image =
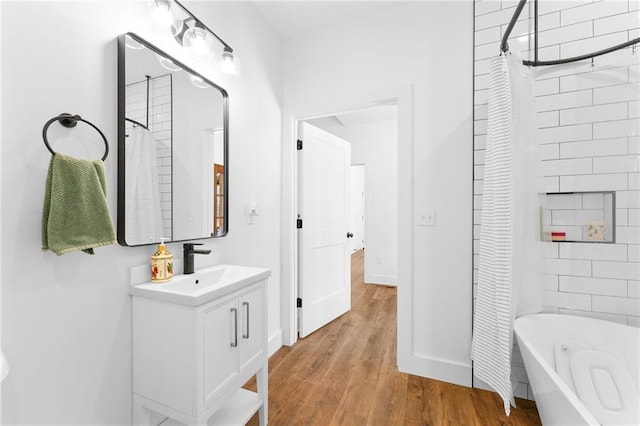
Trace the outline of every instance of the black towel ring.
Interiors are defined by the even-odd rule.
[[[55,154],[49,143],[47,139],[47,131],[49,127],[54,121],[58,121],[61,125],[68,128],[72,128],[76,126],[78,121],[84,122],[94,128],[101,136],[104,141],[105,145],[105,152],[102,161],[103,161],[107,158],[109,151],[109,145],[107,140],[103,133],[100,129],[90,122],[84,119],[78,115],[74,115],[66,113],[63,113],[59,115],[48,120],[44,126],[42,134],[45,145],[51,154]]]

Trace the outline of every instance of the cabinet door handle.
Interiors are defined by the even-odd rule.
[[[232,308],[230,309],[232,316],[232,317],[234,324],[233,333],[232,337],[233,339],[230,344],[231,347],[237,347],[238,345],[238,313],[236,308]]]
[[[248,339],[250,336],[249,329],[250,319],[249,306],[249,302],[242,302],[243,308],[247,307],[246,308],[246,333],[243,333],[243,338]]]

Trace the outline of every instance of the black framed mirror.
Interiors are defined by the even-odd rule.
[[[225,90],[132,32],[118,36],[118,196],[117,237],[120,245],[133,246],[159,243],[163,239],[168,242],[191,240],[223,236],[228,232],[228,96]]]

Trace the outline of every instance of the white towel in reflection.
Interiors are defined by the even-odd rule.
[[[157,142],[149,130],[139,126],[135,126],[130,130],[130,134],[127,139],[125,152],[126,158],[126,196],[125,200],[126,216],[125,238],[128,245],[146,244],[160,241],[163,232],[156,150]]]

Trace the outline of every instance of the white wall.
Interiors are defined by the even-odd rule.
[[[627,49],[595,58],[593,69],[589,60],[567,65],[540,67],[535,70],[535,90],[539,141],[547,192],[593,191],[606,190],[616,191],[617,199],[616,222],[616,244],[562,243],[545,243],[547,275],[542,284],[545,310],[600,318],[640,326],[640,168],[640,123],[638,109],[640,102],[640,56]],[[603,0],[599,2],[566,0],[539,3],[539,27],[540,60],[550,60],[575,56],[603,49],[640,36],[640,1]],[[474,213],[474,253],[478,253],[483,170],[487,120],[488,66],[499,45],[501,36],[513,13],[516,2],[484,0],[475,4],[475,113],[474,162],[476,171]],[[516,50],[526,49],[527,41],[519,42],[517,38],[533,31],[530,11],[526,7],[509,43]],[[520,383],[516,389],[515,396],[533,398],[521,360],[515,355],[513,368]]]
[[[293,217],[293,118],[343,108],[361,106],[377,96],[401,97],[398,108],[399,140],[399,238],[398,242],[399,342],[399,366],[402,371],[468,385],[472,382],[469,356],[471,336],[471,287],[472,112],[473,3],[441,1],[398,6],[384,12],[313,34],[285,41],[285,85],[283,157],[283,224],[285,253],[292,253]],[[416,210],[436,207],[438,222],[436,227],[416,227],[414,218]],[[283,291],[290,287],[295,270],[286,254],[283,258]]]
[[[344,138],[352,143],[352,163],[366,163],[365,176],[366,199],[365,213],[365,242],[367,250],[365,252],[365,282],[378,284],[397,285],[397,181],[397,137],[398,133],[397,120],[386,120],[373,123],[346,127]]]
[[[320,127],[351,143],[352,153],[352,164],[365,164],[365,186],[366,190],[365,223],[365,283],[397,285],[397,259],[398,255],[397,244],[397,168],[397,151],[398,125],[397,120],[386,120],[354,125],[329,124],[334,120],[323,120]]]
[[[124,248],[116,245],[97,249],[94,257],[79,252],[58,256],[40,251],[40,225],[44,187],[49,155],[41,139],[42,126],[50,118],[62,112],[78,113],[101,128],[112,146],[106,163],[109,205],[114,221],[116,209],[116,35],[133,30],[178,57],[173,41],[157,36],[149,29],[144,2],[1,2],[2,152],[0,202],[2,206],[2,347],[11,362],[12,373],[2,385],[2,424],[129,424],[131,420],[131,307],[128,293],[129,267],[147,264],[155,247]],[[204,241],[214,254],[196,258],[196,267],[221,262],[269,267],[272,271],[269,287],[269,331],[273,347],[279,347],[280,331],[280,160],[282,85],[282,55],[280,42],[246,3],[186,3],[189,7],[233,47],[243,60],[243,75],[238,82],[222,84],[230,92],[230,232],[227,238]],[[259,201],[262,210],[254,225],[244,223],[244,206],[247,201]],[[101,154],[100,142],[92,141],[81,146],[95,157]],[[82,151],[68,142],[52,144],[63,152]],[[181,244],[169,244],[169,249],[181,259]],[[24,31],[25,20],[38,31]],[[49,136],[62,134],[52,128]],[[190,64],[188,57],[177,58]]]
[[[0,272],[0,351],[2,351],[2,302],[2,275]],[[2,134],[3,115],[2,102],[0,102],[0,142],[2,141],[1,132]],[[2,240],[2,198],[0,195],[0,243]],[[2,386],[0,383],[0,425],[2,422]],[[0,95],[2,92],[2,68],[0,65]],[[2,271],[2,244],[0,244],[0,271]],[[0,31],[0,53],[3,40],[2,30]],[[3,10],[0,4],[0,22],[2,22],[3,16]],[[0,164],[2,164],[2,143],[0,143]],[[2,173],[0,173],[0,188],[2,188]]]

